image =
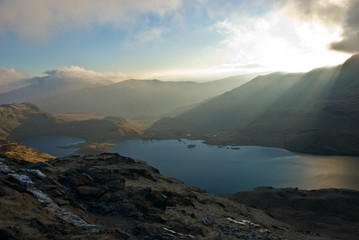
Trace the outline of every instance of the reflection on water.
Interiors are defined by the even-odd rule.
[[[347,188],[359,190],[359,157],[329,156],[320,156],[294,153],[283,149],[254,146],[240,146],[240,150],[225,146],[221,147],[203,144],[201,140],[126,140],[128,141],[117,142],[115,147],[108,151],[117,152],[123,155],[142,160],[159,169],[162,174],[179,179],[189,185],[199,187],[213,193],[221,194],[249,190],[259,186],[288,187],[296,187],[304,189],[333,188]],[[73,144],[83,141],[81,139],[63,136],[54,136],[28,139],[22,142],[27,145],[34,146],[41,151],[57,156],[65,155],[73,153],[75,149],[60,149],[55,146]],[[187,145],[196,145],[190,147]]]
[[[308,178],[308,188],[328,188],[332,187],[341,188],[348,188],[359,189],[359,176],[358,172],[359,168],[359,159],[352,157],[326,156],[328,157],[319,156],[311,158],[309,157],[305,162],[307,166]]]

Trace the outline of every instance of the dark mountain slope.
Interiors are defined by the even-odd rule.
[[[180,117],[188,121],[194,122],[209,127],[221,129],[233,124],[242,118],[267,110],[285,107],[293,107],[310,104],[317,101],[325,95],[331,87],[332,83],[332,79],[337,73],[337,68],[329,69],[324,68],[314,70],[306,74],[298,73],[293,74],[283,73],[274,73],[258,77],[238,88],[212,99],[198,107],[183,114]]]
[[[329,154],[338,154],[359,155],[359,127],[357,123],[359,119],[359,67],[358,54],[349,59],[342,65],[337,67],[316,69],[307,73],[290,74],[276,73],[258,77],[240,87],[215,98],[181,115],[180,118],[198,125],[222,130],[225,136],[224,141],[232,143],[262,145],[281,147],[296,151]],[[217,142],[216,138],[209,141]]]
[[[183,138],[192,139],[201,139],[206,136],[210,136],[214,134],[214,131],[207,129],[201,129],[198,125],[190,124],[179,119],[167,117],[166,118],[162,118],[153,124],[152,126],[145,130],[144,134],[141,136],[142,138],[167,139],[179,139]]]
[[[235,194],[225,195],[230,199],[243,204],[265,211],[278,220],[286,222],[298,228],[314,232],[318,232],[322,235],[328,234],[338,239],[355,240],[359,227],[357,220],[359,217],[359,193],[355,191],[340,189],[300,190],[294,188],[276,189],[269,187],[260,187],[251,191],[241,192]]]

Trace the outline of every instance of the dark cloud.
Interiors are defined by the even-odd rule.
[[[338,1],[320,0],[299,0],[301,1],[293,0],[282,0],[281,4],[289,13],[305,21],[313,21],[313,20],[322,22],[329,25],[335,25],[339,23],[343,22],[345,14],[348,8],[347,4],[344,4],[344,2],[339,0]],[[343,0],[349,2],[354,0]]]
[[[343,25],[343,32],[342,36],[343,38],[341,41],[332,43],[330,47],[334,50],[346,52],[351,53],[355,53],[359,52],[359,1],[357,0],[352,0],[349,6],[348,5],[348,10],[345,17]]]
[[[282,0],[283,7],[291,14],[305,21],[319,21],[329,26],[339,26],[343,29],[341,41],[331,43],[329,47],[333,50],[349,53],[355,53],[359,52],[359,0],[336,0],[332,1],[324,0],[302,0],[298,1],[290,0]]]

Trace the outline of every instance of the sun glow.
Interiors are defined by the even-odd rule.
[[[294,18],[283,13],[276,12],[259,19],[253,19],[245,24],[242,22],[237,23],[232,21],[226,20],[222,22],[218,22],[215,26],[218,32],[227,35],[226,39],[221,43],[224,48],[221,53],[222,62],[224,60],[233,64],[242,65],[249,62],[255,63],[263,69],[271,71],[278,71],[299,72],[308,71],[317,67],[340,64],[351,55],[334,51],[329,49],[329,44],[333,42],[341,40],[342,27],[337,26],[327,26],[318,21],[304,21]]]

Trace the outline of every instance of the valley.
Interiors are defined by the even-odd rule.
[[[176,139],[185,138],[205,140],[207,144],[222,145],[256,145],[283,148],[297,152],[327,155],[342,155],[359,156],[358,127],[359,113],[358,84],[359,55],[354,55],[343,64],[335,67],[315,69],[307,73],[273,73],[256,77],[248,82],[249,75],[239,76],[232,78],[230,84],[226,85],[227,79],[206,83],[182,82],[172,83],[152,80],[148,81],[129,80],[118,84],[119,89],[111,85],[82,90],[98,102],[94,104],[87,98],[82,98],[82,94],[76,94],[77,99],[65,97],[68,103],[56,103],[57,107],[70,110],[81,109],[81,111],[64,114],[46,112],[31,104],[5,105],[1,107],[3,127],[0,131],[2,137],[17,140],[32,136],[65,135],[79,137],[93,143],[100,143],[129,138],[158,139]],[[0,94],[1,101],[10,96],[17,97],[13,92]],[[108,108],[112,110],[100,111],[93,108],[96,104],[102,109]],[[229,90],[234,84],[232,80],[236,80],[239,87]],[[111,117],[121,113],[131,118],[126,119],[121,116]],[[101,88],[106,88],[114,93],[102,92]],[[55,96],[42,103],[49,103],[57,97]],[[17,91],[28,91],[26,86]],[[227,85],[227,92],[214,96],[225,90]],[[107,99],[111,104],[98,99]],[[117,95],[125,98],[117,100]],[[111,111],[112,115],[103,115]],[[178,105],[170,105],[174,101]],[[127,109],[135,112],[129,113]],[[133,100],[128,95],[137,99]]]
[[[1,158],[3,163],[1,179],[5,187],[2,191],[11,196],[25,195],[38,209],[49,206],[41,202],[37,204],[33,189],[20,188],[5,174],[23,174],[34,179],[36,185],[56,209],[55,216],[35,217],[24,211],[25,216],[40,220],[45,228],[50,226],[64,227],[80,238],[90,235],[88,228],[96,232],[96,238],[143,239],[147,236],[173,240],[177,235],[187,239],[249,239],[253,236],[260,239],[335,239],[344,234],[346,239],[355,239],[357,222],[351,212],[357,210],[358,181],[359,129],[357,123],[359,118],[358,79],[359,55],[355,55],[337,67],[315,69],[307,73],[273,73],[261,76],[247,76],[231,78],[232,83],[224,87],[227,79],[207,83],[146,81],[129,80],[122,83],[65,89],[60,95],[43,95],[44,99],[37,99],[45,109],[53,109],[53,112],[46,111],[32,103],[7,103],[0,105],[0,118]],[[13,221],[2,215],[2,234],[16,238],[27,235],[32,232],[40,238],[45,230],[26,223],[15,232],[4,223]],[[17,100],[19,95],[29,94],[32,84],[0,95],[2,102],[10,96]],[[88,227],[77,233],[74,221],[56,214],[57,211],[80,217],[80,222]],[[83,185],[65,181],[65,176],[79,177],[80,171],[92,181]],[[38,170],[51,177],[51,186],[33,174],[33,170]],[[97,184],[107,173],[109,179],[120,179],[122,183],[103,182],[104,188]],[[55,229],[46,231],[46,237],[54,237],[67,234]],[[316,226],[306,215],[319,219],[328,217],[331,219]],[[332,208],[333,202],[340,202],[340,216]],[[178,221],[184,221],[195,227],[179,227]],[[42,150],[43,152],[9,141],[16,141]],[[114,219],[121,219],[117,225],[109,224]],[[264,195],[269,204],[259,201]],[[3,206],[11,212],[11,207],[2,202]],[[324,204],[323,210],[316,210],[318,205]],[[55,225],[56,216],[63,220]],[[122,203],[117,207],[112,198]],[[166,196],[166,204],[161,202],[162,196]],[[331,226],[332,222],[338,225],[334,230]],[[199,87],[203,92],[196,97]],[[53,189],[62,189],[61,195]],[[12,212],[13,218],[24,218],[18,216]],[[94,211],[100,207],[104,212]],[[36,162],[48,161],[45,165]],[[112,189],[116,184],[121,188]],[[27,174],[24,168],[30,168]],[[158,169],[166,176],[160,175]],[[86,207],[78,208],[78,204]]]

